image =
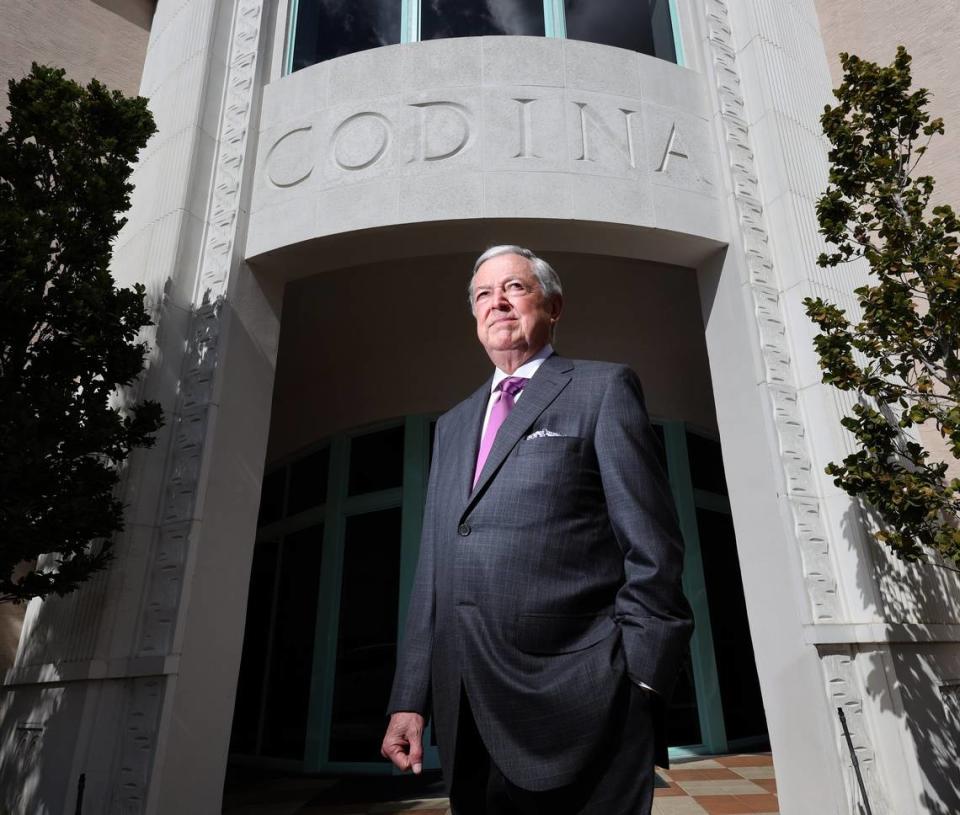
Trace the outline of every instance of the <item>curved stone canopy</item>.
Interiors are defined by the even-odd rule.
[[[249,260],[312,241],[399,225],[484,222],[500,220],[590,224],[640,228],[645,235],[675,235],[675,242],[695,237],[712,246],[725,242],[727,226],[703,76],[659,59],[603,45],[559,39],[503,36],[431,41],[378,48],[324,62],[271,82],[264,90],[246,254]]]

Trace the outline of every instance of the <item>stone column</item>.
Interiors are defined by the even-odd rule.
[[[864,280],[865,268],[854,264],[842,270],[820,270],[814,261],[824,245],[817,232],[814,201],[827,185],[826,145],[817,120],[830,97],[830,77],[812,0],[706,0],[686,7],[698,28],[698,57],[714,88],[716,135],[727,165],[730,216],[735,225],[730,248],[713,266],[702,270],[708,345],[752,635],[771,737],[783,815],[857,812],[861,797],[836,709],[843,708],[873,813],[955,812],[958,794],[946,756],[956,751],[949,701],[950,676],[957,676],[958,582],[940,570],[894,565],[870,538],[861,512],[823,473],[826,463],[842,459],[852,448],[838,421],[851,403],[823,384],[812,346],[814,327],[802,312],[804,296],[824,296],[856,314],[853,289]],[[945,749],[923,751],[923,736],[910,722],[920,714],[934,726],[939,714],[942,732],[933,736]]]
[[[159,0],[152,28],[141,92],[148,97],[159,128],[138,162],[132,209],[114,255],[114,273],[120,283],[144,282],[157,325],[151,339],[153,351],[139,394],[162,402],[166,422],[153,450],[136,452],[126,468],[121,492],[128,511],[112,568],[72,596],[30,605],[16,665],[0,698],[0,755],[4,803],[17,814],[74,812],[81,773],[85,776],[84,812],[208,814],[219,811],[242,642],[246,599],[269,417],[281,302],[281,284],[259,278],[242,260],[250,173],[260,92],[264,19],[263,0]]]

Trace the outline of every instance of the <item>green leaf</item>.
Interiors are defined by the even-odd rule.
[[[839,487],[871,508],[884,526],[876,538],[906,562],[920,560],[928,549],[956,562],[960,553],[959,480],[945,481],[947,465],[903,432],[917,425],[936,426],[955,458],[960,454],[960,222],[950,205],[929,206],[936,185],[930,175],[911,177],[909,171],[927,148],[917,140],[944,133],[944,122],[928,113],[929,92],[912,87],[911,56],[900,46],[891,64],[885,67],[844,52],[840,57],[845,77],[834,93],[838,104],[826,107],[820,120],[830,144],[829,185],[815,206],[820,230],[829,247],[817,257],[817,264],[828,269],[862,256],[869,266],[870,281],[854,291],[861,312],[854,323],[839,307],[818,297],[804,299],[806,314],[819,330],[813,341],[826,384],[858,394],[858,402],[840,424],[855,438],[858,449],[840,464],[830,463],[825,470]]]
[[[9,83],[9,119],[0,129],[0,529],[0,600],[16,601],[73,591],[111,560],[111,539],[123,526],[123,506],[114,497],[119,465],[135,447],[150,446],[163,418],[158,404],[142,401],[123,413],[108,406],[111,393],[133,383],[142,371],[145,347],[136,341],[139,330],[152,323],[144,308],[145,288],[116,289],[108,267],[114,238],[125,221],[117,215],[129,207],[131,165],[155,129],[144,98],[126,98],[93,79],[84,89],[59,69],[35,64],[29,76]],[[49,555],[43,567],[36,566],[39,555]]]

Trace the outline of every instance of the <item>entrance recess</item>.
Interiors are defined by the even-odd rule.
[[[342,433],[272,468],[264,479],[231,746],[231,759],[300,771],[390,773],[393,767],[378,755],[391,679],[417,557],[434,422],[427,416],[413,417]],[[664,445],[666,465],[686,544],[684,585],[696,619],[696,631],[668,713],[672,754],[713,753],[765,744],[766,727],[748,627],[719,442],[689,429],[680,421],[654,424]],[[425,767],[438,766],[438,756],[428,729]]]

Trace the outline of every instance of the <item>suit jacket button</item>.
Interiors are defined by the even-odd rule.
[[[468,524],[464,524],[460,524],[457,531],[459,535],[465,537],[471,534],[471,528]]]

